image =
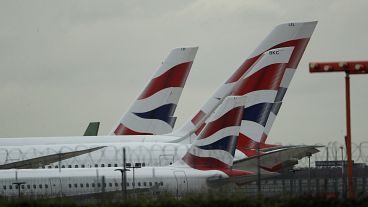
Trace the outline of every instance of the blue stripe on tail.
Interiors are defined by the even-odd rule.
[[[233,143],[237,141],[237,137],[235,136],[226,136],[228,137],[224,137],[217,141],[210,144],[201,146],[197,146],[198,148],[206,150],[221,150],[226,151],[233,155],[234,155],[236,147],[236,144]]]
[[[243,118],[241,119],[250,121],[255,122],[263,126],[265,126],[273,105],[273,103],[259,103],[261,104],[256,104],[252,106],[248,107],[244,109]]]
[[[173,115],[175,111],[177,105],[175,104],[166,104],[150,111],[145,112],[141,113],[133,113],[136,115],[144,119],[156,119],[161,120],[167,123],[171,126],[173,127],[175,123],[176,119],[176,117],[173,117]]]

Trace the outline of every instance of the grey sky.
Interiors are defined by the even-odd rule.
[[[308,74],[308,61],[361,60],[368,59],[367,1],[319,1],[315,0],[303,1],[274,1],[210,0],[174,1],[170,0],[150,1],[97,1],[91,0],[71,1],[8,1],[2,0],[0,4],[0,92],[1,99],[0,118],[0,137],[45,136],[81,135],[89,121],[102,121],[100,134],[107,134],[136,97],[149,78],[172,48],[186,46],[199,46],[199,50],[176,113],[179,118],[176,126],[183,124],[204,102],[212,93],[242,62],[275,25],[291,21],[307,21],[318,20],[319,22],[286,96],[282,107],[271,132],[269,141],[273,143],[326,143],[330,141],[341,141],[345,133],[345,107],[343,74]],[[353,142],[361,142],[367,140],[367,130],[366,123],[368,100],[367,92],[368,84],[368,75],[352,76],[352,108]]]

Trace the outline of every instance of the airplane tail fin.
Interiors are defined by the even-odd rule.
[[[97,136],[98,134],[100,122],[90,122],[83,136]]]
[[[282,104],[283,99],[305,49],[316,26],[317,22],[306,22],[302,23],[294,23],[282,24],[276,27],[267,38],[276,37],[284,37],[279,39],[276,45],[267,42],[263,42],[252,55],[255,59],[254,63],[246,73],[243,78],[239,80],[232,95],[243,96],[250,96],[249,101],[246,105],[244,111],[237,145],[237,149],[241,151],[248,156],[255,155],[255,150],[248,149],[255,149],[258,144],[260,148],[265,148],[273,146],[265,143],[274,121]]]
[[[154,75],[150,81],[133,104],[120,120],[116,127],[111,132],[112,135],[158,135],[172,132],[176,119],[174,113],[194,60],[198,47],[193,47],[189,48],[181,48],[173,49]]]
[[[192,145],[182,159],[186,164],[193,168],[201,170],[229,169],[232,165],[235,152],[237,139],[242,115],[243,108],[244,108],[239,97],[227,97],[219,107],[209,118],[206,126],[199,135],[197,140]]]
[[[280,70],[274,71],[281,80],[278,87],[276,87],[277,82],[266,77],[257,77],[271,83],[265,83],[274,86],[279,93],[279,95],[271,102],[275,103],[273,107],[273,111],[277,111],[281,103],[285,90],[289,84],[292,77],[317,23],[316,21],[312,22],[292,23],[281,24],[275,27],[271,32],[252,53],[249,58],[245,60],[241,66],[230,76],[224,84],[219,87],[216,91],[197,113],[179,129],[173,132],[174,135],[185,137],[186,138],[178,141],[191,143],[201,131],[205,125],[206,120],[211,113],[218,107],[221,102],[235,90],[240,90],[236,88],[240,81],[247,77],[254,76],[261,76],[259,70],[266,68],[280,67]],[[280,49],[285,50],[292,54],[283,55],[283,58],[288,57],[287,59],[283,59],[273,58],[270,53],[267,61],[264,60],[260,63],[261,58],[266,58],[267,54],[272,52],[276,53]],[[248,80],[249,84],[245,87],[252,87],[252,84],[256,84],[255,81]],[[268,129],[272,124],[272,115],[269,118]],[[265,139],[264,137],[262,141],[264,143]]]

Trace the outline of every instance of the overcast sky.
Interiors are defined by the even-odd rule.
[[[176,113],[178,117],[176,128],[184,123],[205,101],[212,93],[248,56],[262,39],[278,24],[293,21],[308,21],[319,20],[318,24],[285,97],[283,106],[271,131],[269,141],[273,143],[294,144],[309,144],[320,143],[325,144],[331,141],[342,141],[345,131],[345,109],[344,74],[309,74],[308,69],[308,61],[368,60],[367,1],[320,0],[290,1],[236,0],[203,0],[181,1],[166,0],[144,1],[95,1],[91,0],[49,1],[10,1],[1,0],[0,5],[0,137],[47,136],[81,135],[90,121],[101,121],[100,135],[107,134],[136,97],[156,69],[172,48],[188,46],[200,46]],[[354,142],[361,142],[367,140],[368,74],[351,77],[352,101],[352,133]]]

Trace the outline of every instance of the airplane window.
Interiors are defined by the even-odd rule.
[[[62,165],[62,168],[65,168],[65,165]]]
[[[83,164],[82,163],[81,168],[85,168],[85,165]]]
[[[89,187],[89,183],[86,183],[86,187]]]
[[[48,166],[48,168],[53,168],[50,166]]]
[[[103,186],[106,187],[106,183],[103,183]]]
[[[138,182],[138,186],[141,186],[141,184],[142,183]]]
[[[30,189],[30,185],[27,185],[27,189]]]
[[[92,183],[92,187],[95,187],[95,183]]]
[[[118,164],[114,164],[114,167],[118,167]]]
[[[77,188],[77,184],[74,184],[74,187]]]
[[[13,186],[9,185],[9,189],[12,189],[12,187]]]
[[[33,185],[33,188],[36,189],[36,185]]]
[[[127,188],[129,186],[129,182],[127,182],[126,184]]]
[[[72,165],[68,165],[68,168],[72,168]]]
[[[112,183],[109,183],[109,186],[112,187]]]
[[[156,187],[158,184],[158,182],[155,182]]]
[[[146,182],[144,182],[143,185],[146,186]]]
[[[6,186],[4,184],[3,189],[6,190]]]
[[[18,189],[18,185],[17,186],[16,184],[15,189]]]
[[[98,164],[95,164],[96,169],[98,166]]]
[[[135,184],[136,183],[132,182],[132,186],[135,186]]]
[[[163,182],[161,180],[160,185],[163,186]]]
[[[101,185],[102,184],[98,183],[98,187],[101,187]]]
[[[83,184],[81,182],[80,187],[83,188]]]
[[[145,163],[142,163],[142,167],[146,166],[145,165]]]
[[[101,163],[101,167],[104,167],[106,165],[102,164]]]
[[[45,188],[48,188],[48,186],[49,185],[45,184]]]
[[[152,186],[152,182],[149,182],[149,185]]]
[[[75,165],[75,168],[78,168],[78,165]]]
[[[113,165],[109,164],[108,163],[108,167],[111,167]]]
[[[56,165],[55,168],[58,168],[58,165]]]
[[[69,188],[73,187],[71,186],[73,185],[69,184]]]
[[[118,183],[115,183],[115,187],[118,187]]]

